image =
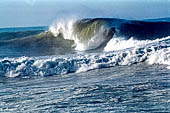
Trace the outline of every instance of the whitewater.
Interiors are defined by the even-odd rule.
[[[0,29],[0,86],[2,89],[0,92],[0,111],[9,112],[92,112],[169,112],[169,92],[170,86],[169,82],[170,68],[170,23],[169,19],[133,20],[128,20],[113,18],[88,18],[86,19],[77,19],[61,20],[54,23],[50,26],[23,28],[16,28]]]

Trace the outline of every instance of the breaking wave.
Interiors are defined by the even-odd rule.
[[[84,72],[91,70],[123,65],[130,65],[140,63],[146,63],[150,65],[156,64],[163,65],[169,69],[170,67],[170,22],[162,21],[134,21],[118,19],[112,19],[98,18],[96,19],[89,19],[62,21],[56,23],[51,26],[48,31],[38,31],[33,33],[29,32],[26,36],[24,33],[25,31],[19,34],[14,37],[2,38],[0,41],[0,49],[4,46],[4,48],[14,48],[14,50],[20,49],[22,54],[21,56],[14,58],[15,57],[10,58],[6,57],[0,59],[0,76],[9,77],[20,77],[41,76],[45,76]],[[90,53],[85,50],[93,50]],[[80,53],[76,51],[84,51],[86,52]],[[18,36],[22,36],[22,38],[18,38]],[[99,48],[100,52],[96,52]],[[29,54],[24,53],[24,52],[28,52]],[[23,53],[25,56],[23,58]]]
[[[132,38],[139,41],[144,40],[153,40],[160,39],[164,37],[170,36],[170,22],[162,21],[152,21],[154,22],[148,21],[136,21],[111,18],[96,18],[94,19],[83,19],[77,20],[71,19],[67,21],[59,21],[54,24],[50,26],[48,31],[38,30],[40,31],[27,31],[11,33],[0,33],[0,42],[1,46],[4,45],[12,45],[12,47],[23,48],[25,47],[30,49],[31,48],[35,49],[36,48],[40,49],[42,48],[46,50],[45,47],[46,45],[52,52],[51,48],[56,48],[57,51],[53,52],[54,53],[58,51],[59,53],[63,52],[67,53],[69,51],[79,50],[77,51],[95,50],[99,49],[103,50],[110,40],[128,40]],[[51,55],[53,54],[48,54]]]
[[[120,39],[120,37],[126,40],[133,38],[136,40],[156,40],[154,39],[170,36],[170,22],[162,21],[135,21],[111,18],[97,18],[95,19],[87,19],[77,20],[61,21],[54,24],[50,27],[50,32],[52,32],[54,36],[58,37],[56,36],[62,35],[64,39],[73,40],[75,43],[75,49],[78,50],[82,51],[86,50],[95,49],[101,47],[105,47],[110,40],[113,39]]]
[[[50,27],[50,31],[57,37],[57,36],[61,35],[65,38],[63,39],[73,40],[75,43],[75,50],[83,51],[86,50],[94,49],[98,48],[102,46],[105,46],[108,41],[113,37],[114,33],[114,28],[108,25],[107,21],[102,20],[84,19],[82,20],[71,20],[62,22],[58,22],[58,23],[53,25]]]
[[[9,58],[5,58],[0,60],[0,74],[1,76],[10,77],[15,77],[44,76],[57,75],[61,74],[76,73],[89,71],[89,70],[105,68],[116,66],[125,65],[130,65],[140,63],[144,63],[142,62],[148,63],[148,65],[158,64],[165,65],[168,69],[170,66],[170,36],[165,38],[152,41],[144,41],[140,43],[139,41],[137,44],[139,46],[135,46],[130,48],[122,48],[117,51],[111,52],[95,53],[87,54],[89,53],[83,54],[79,54],[59,56],[55,56],[33,57],[29,57]],[[136,43],[136,41],[131,39],[129,41]]]

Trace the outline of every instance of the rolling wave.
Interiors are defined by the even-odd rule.
[[[163,65],[169,69],[170,69],[170,22],[166,21],[153,21],[149,20],[139,21],[135,21],[111,18],[98,18],[94,19],[86,19],[76,20],[62,21],[52,25],[48,31],[30,31],[14,32],[15,36],[6,34],[4,35],[0,34],[4,38],[0,37],[0,55],[1,57],[6,50],[9,53],[4,57],[0,59],[0,76],[8,77],[12,77],[39,76],[46,76],[63,74],[84,72],[89,70],[105,68],[120,65],[130,65],[138,63],[146,63],[150,65],[156,64]],[[18,56],[14,57],[18,51],[20,52]],[[11,50],[11,58],[9,58]],[[85,52],[78,52],[83,51]]]
[[[57,22],[57,23],[50,26],[48,31],[37,30],[35,31],[26,31],[10,33],[0,33],[0,42],[1,46],[4,45],[9,47],[10,49],[9,45],[16,48],[30,48],[28,49],[35,48],[41,48],[45,49],[43,45],[47,46],[49,48],[60,48],[56,51],[65,52],[61,48],[66,48],[64,50],[69,50],[73,51],[76,50],[81,51],[92,50],[101,49],[103,50],[108,43],[110,41],[114,39],[121,39],[128,40],[133,38],[133,39],[141,41],[142,40],[154,40],[170,36],[170,22],[168,21],[154,21],[148,20],[141,21],[131,20],[127,20],[112,18],[96,18],[94,19],[87,19],[75,20],[63,21]]]
[[[148,20],[141,21],[131,20],[127,20],[111,18],[94,18],[96,19],[91,19],[73,20],[61,22],[59,22],[55,24],[50,27],[50,31],[56,36],[60,34],[62,34],[64,38],[65,39],[74,40],[74,41],[76,45],[76,50],[84,50],[95,49],[103,45],[107,45],[108,41],[115,38],[122,38],[126,40],[128,40],[132,38],[136,40],[152,40],[159,39],[165,37],[170,36],[170,22],[165,20],[164,18],[164,21],[159,20],[155,21]]]
[[[29,57],[7,58],[0,59],[0,75],[4,77],[22,77],[41,76],[45,76],[58,75],[72,73],[76,73],[85,72],[90,70],[97,69],[106,68],[116,66],[131,65],[139,63],[146,63],[149,65],[158,64],[167,66],[168,70],[170,67],[170,37],[167,37],[162,39],[156,40],[153,42],[145,42],[145,46],[144,44],[143,46],[143,42],[137,46],[129,48],[128,48],[113,52],[93,53],[76,54],[70,55],[55,56]]]
[[[53,25],[50,27],[50,31],[57,37],[58,35],[62,34],[62,35],[64,39],[73,40],[75,43],[76,48],[74,49],[81,51],[95,49],[99,48],[101,46],[105,46],[108,41],[113,37],[115,30],[114,28],[109,26],[107,22],[108,21],[98,20],[88,19],[84,19],[82,20],[72,20],[65,22],[58,22],[58,23]]]

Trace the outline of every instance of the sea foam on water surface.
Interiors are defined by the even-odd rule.
[[[163,38],[159,38],[155,39],[154,34],[152,38],[145,37],[140,37],[145,35],[139,31],[133,32],[135,31],[126,31],[126,28],[124,32],[124,27],[131,28],[131,24],[127,23],[126,25],[126,21],[116,19],[85,19],[78,21],[73,19],[66,22],[65,21],[52,25],[49,30],[56,38],[63,38],[69,40],[73,40],[76,45],[75,49],[81,51],[94,49],[99,46],[105,42],[104,50],[99,53],[95,53],[95,51],[92,53],[85,52],[81,54],[71,54],[73,55],[68,54],[60,56],[52,55],[54,56],[42,56],[32,57],[2,58],[0,60],[0,76],[8,77],[43,76],[59,75],[63,74],[74,73],[79,73],[89,71],[89,70],[105,68],[123,65],[131,65],[144,62],[150,65],[156,64],[163,65],[169,69],[170,69],[170,36]],[[115,23],[115,32],[114,36],[104,40],[108,37],[103,34],[107,34],[107,30],[112,28]],[[149,23],[155,26],[162,24],[164,28],[169,27],[164,23],[154,23],[156,24]],[[136,24],[136,21],[132,21],[133,24],[138,25],[137,27],[143,28],[143,26],[139,26],[142,24],[139,20],[140,24]],[[134,37],[129,38],[127,37],[132,35],[137,36],[139,35],[139,37]],[[149,31],[144,31],[147,33],[146,36],[150,35]],[[143,24],[147,27],[148,23],[143,22]],[[121,32],[123,36],[125,33],[125,37],[120,37],[117,35],[121,36]],[[122,21],[124,26],[122,27],[120,24]],[[57,37],[58,35],[62,35],[64,37]],[[165,34],[161,31],[161,36]],[[113,32],[110,32],[112,36]],[[132,34],[126,34],[127,32]]]
[[[3,76],[7,77],[11,77],[38,76],[46,76],[63,74],[74,73],[78,73],[87,71],[95,69],[107,68],[110,67],[122,65],[133,65],[133,64],[145,62],[151,65],[155,64],[164,65],[168,68],[170,67],[170,46],[169,48],[170,37],[166,37],[166,38],[154,40],[152,41],[140,41],[136,43],[136,39],[135,41],[134,39],[135,43],[130,43],[133,45],[131,45],[127,48],[123,47],[124,46],[126,46],[126,44],[121,45],[122,47],[121,47],[115,51],[106,52],[98,53],[88,53],[71,55],[55,56],[33,57],[26,57],[10,58],[6,58],[0,59],[0,75]],[[129,42],[127,41],[133,42],[133,39],[131,39],[126,41]],[[123,42],[126,43],[125,39]],[[137,44],[137,45],[138,46],[134,45],[133,44]]]

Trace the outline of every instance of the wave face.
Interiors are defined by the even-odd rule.
[[[14,77],[37,76],[46,76],[63,74],[84,72],[89,70],[105,68],[116,66],[125,65],[132,65],[138,63],[145,63],[149,65],[158,64],[170,68],[170,22],[164,20],[164,21],[153,20],[135,21],[119,19],[113,19],[97,18],[95,19],[87,19],[64,21],[58,22],[54,24],[46,31],[26,31],[11,33],[0,34],[0,55],[0,56],[4,58],[0,58],[0,76],[9,77]]]
[[[57,37],[58,35],[62,34],[62,35],[64,39],[73,40],[75,43],[76,48],[74,49],[81,51],[86,50],[95,49],[103,45],[104,45],[113,37],[114,33],[113,27],[110,27],[107,21],[106,21],[99,19],[81,19],[83,20],[79,20],[75,21],[73,20],[65,22],[60,22],[50,27],[50,31]]]
[[[40,28],[34,28],[33,30],[29,29],[20,30],[20,31],[15,29],[16,32],[5,32],[0,33],[0,49],[8,48],[8,50],[13,51],[20,56],[24,55],[28,56],[32,56],[57,55],[72,53],[76,53],[77,51],[96,50],[104,50],[109,41],[116,39],[121,39],[128,40],[132,38],[136,40],[153,40],[165,37],[170,36],[170,22],[165,20],[161,21],[156,20],[156,21],[152,20],[136,21],[127,20],[111,18],[96,18],[94,19],[69,20],[67,21],[60,21],[53,25],[48,28],[50,29],[46,31],[44,27]],[[0,53],[2,57],[4,53]],[[18,48],[15,51],[14,48]]]
[[[61,22],[59,22],[55,24],[50,27],[50,31],[56,36],[60,35],[61,33],[65,40],[66,39],[72,40],[75,42],[76,50],[81,50],[79,51],[86,50],[95,49],[103,45],[105,46],[110,39],[115,38],[123,38],[127,40],[131,38],[138,40],[156,40],[154,39],[170,36],[170,23],[168,20],[166,23],[165,19],[162,21],[147,20],[141,21],[135,21],[111,18],[97,18],[95,19],[91,19],[73,20]]]

